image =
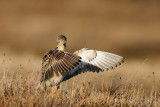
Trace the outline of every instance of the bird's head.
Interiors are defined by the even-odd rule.
[[[57,37],[57,44],[61,45],[66,44],[67,40],[67,38],[63,35],[61,35]]]
[[[57,45],[58,49],[64,51],[66,47],[67,38],[63,35],[61,35],[57,37]]]

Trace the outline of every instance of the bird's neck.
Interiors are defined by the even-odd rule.
[[[66,51],[66,43],[64,44],[59,44],[57,45],[57,49],[62,51]]]

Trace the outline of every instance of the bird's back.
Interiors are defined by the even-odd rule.
[[[41,82],[46,82],[46,84],[54,85],[58,85],[69,72],[77,66],[78,66],[80,61],[80,57],[71,53],[59,50],[57,50],[57,48],[55,49],[50,51],[45,55],[44,56],[42,60],[42,75]]]

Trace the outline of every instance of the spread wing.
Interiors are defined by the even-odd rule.
[[[60,74],[64,75],[62,74],[68,72],[69,72],[69,71],[78,65],[79,65],[79,62],[81,62],[80,59],[80,57],[71,53],[67,52],[65,52],[58,50],[54,49],[56,50],[52,50],[46,54],[43,58],[42,63],[42,78],[41,82],[52,77],[56,74],[58,76]]]
[[[124,63],[124,58],[118,55],[106,52],[93,50],[89,50],[86,48],[82,48],[84,49],[79,50],[73,53],[75,54],[76,54],[76,55],[81,57],[81,61],[82,61],[80,65],[79,64],[79,69],[74,73],[75,74],[67,78],[70,78],[81,73],[88,72],[86,71],[95,72],[106,71],[114,68],[118,66],[119,64],[120,66],[123,61]]]
[[[94,67],[91,70],[97,69],[97,67],[101,69],[98,71],[106,71],[114,68],[118,66],[119,64],[120,66],[123,61],[124,63],[124,58],[118,55],[106,52],[93,50],[89,50],[86,48],[82,48],[84,49],[79,50],[73,53],[81,57],[82,58],[81,61],[85,62],[83,63],[83,67],[86,68],[89,66],[87,65],[94,65],[89,67]]]
[[[110,53],[101,51],[91,50],[86,49],[88,48],[84,48],[80,50],[79,50],[73,53],[75,54],[76,54],[76,55],[81,57],[81,63],[77,66],[77,70],[75,72],[70,75],[66,76],[66,78],[62,81],[65,81],[77,75],[88,71],[91,72],[97,72],[106,71],[114,68],[121,64],[123,62],[124,58],[115,54]]]

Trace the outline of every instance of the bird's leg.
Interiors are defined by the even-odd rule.
[[[49,90],[49,86],[47,86],[47,94],[49,95],[50,94]]]
[[[60,96],[59,95],[57,90],[58,88],[58,86],[56,86],[55,92],[59,100],[61,100]]]

